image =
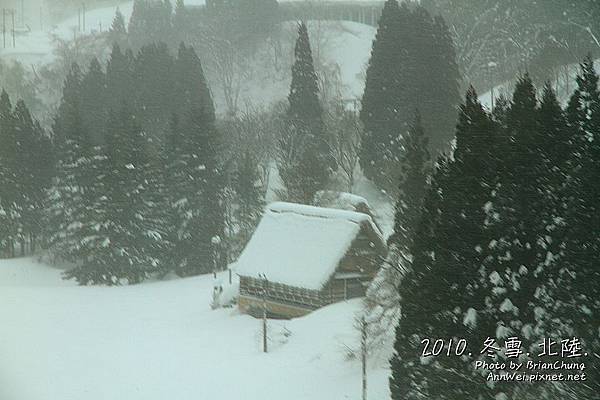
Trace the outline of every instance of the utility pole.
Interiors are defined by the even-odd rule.
[[[362,372],[362,400],[367,400],[367,373],[366,369],[367,357],[367,325],[366,320],[363,314],[361,321],[361,350]]]
[[[493,72],[497,66],[496,62],[492,61],[489,61],[487,65],[488,74],[488,78],[490,82],[491,88],[490,94],[491,98],[491,110],[493,113],[494,107],[495,96],[494,89],[494,84],[495,84]]]
[[[218,258],[220,254],[219,249],[219,247],[221,243],[221,238],[217,235],[216,235],[211,238],[211,246],[213,253],[213,275],[215,279],[217,277],[218,265]]]
[[[83,21],[83,32],[87,31],[86,30],[86,7],[85,2],[82,3]]]
[[[6,48],[6,9],[4,8],[2,9],[3,21],[2,29],[3,33],[3,48]]]
[[[263,352],[266,353],[268,352],[267,328],[267,295],[268,281],[266,275],[262,274],[263,282],[263,288],[262,292],[263,304],[262,303],[263,309],[262,328],[263,332]]]

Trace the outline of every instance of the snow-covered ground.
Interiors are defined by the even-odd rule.
[[[348,358],[349,349],[358,348],[358,333],[354,327],[354,315],[360,308],[360,299],[332,305],[299,319],[288,321],[269,321],[270,353],[261,353],[260,321],[238,313],[235,308],[211,310],[210,303],[213,282],[212,275],[125,287],[80,287],[60,279],[60,271],[31,259],[0,261],[0,400],[103,400],[107,399],[150,400],[179,399],[250,400],[261,399],[312,400],[361,399],[361,370],[359,360]],[[387,363],[371,361],[369,369],[369,399],[389,399]]]

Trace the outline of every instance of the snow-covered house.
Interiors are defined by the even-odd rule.
[[[240,311],[255,315],[262,315],[264,303],[271,317],[289,318],[303,315],[322,306],[347,299],[364,295],[367,284],[376,274],[380,258],[386,255],[387,249],[382,234],[369,215],[358,212],[279,202],[268,205],[254,234],[236,263],[236,271],[240,278],[240,291],[238,301]]]

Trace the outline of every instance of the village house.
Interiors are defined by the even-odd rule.
[[[387,247],[380,231],[369,214],[359,212],[279,202],[268,205],[256,230],[236,264],[236,272],[240,277],[240,288],[238,304],[241,311],[257,316],[262,315],[265,305],[269,316],[273,318],[291,318],[304,315],[322,306],[352,298],[364,296],[368,284],[376,274],[381,258],[386,255]]]

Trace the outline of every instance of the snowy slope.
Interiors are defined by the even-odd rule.
[[[356,99],[361,97],[364,89],[364,72],[370,56],[371,47],[376,31],[373,27],[353,22],[327,21],[308,21],[307,25],[316,68],[324,86],[331,90],[338,90],[342,99]],[[253,58],[245,61],[244,71],[238,104],[241,109],[247,106],[267,106],[286,99],[291,81],[291,66],[293,62],[293,50],[297,33],[297,22],[283,22],[277,40],[282,49],[277,61],[274,63],[273,42],[266,42],[258,47]],[[218,110],[225,110],[225,104],[218,81],[213,76],[211,80],[209,68],[209,81]]]
[[[29,260],[0,261],[0,400],[94,400],[117,399],[139,400],[190,399],[256,400],[260,399],[313,400],[360,399],[360,363],[346,358],[348,348],[357,348],[358,332],[353,328],[355,312],[360,309],[360,301],[335,304],[301,319],[289,321],[270,321],[270,354],[263,354],[260,349],[260,322],[246,315],[238,315],[235,309],[210,310],[212,278],[208,276],[116,288],[70,286],[59,280],[59,272]],[[369,397],[375,399],[389,399],[387,385],[388,372],[384,365],[369,367]]]
[[[557,94],[559,101],[565,106],[577,85],[576,80],[577,75],[580,71],[579,64],[571,64],[565,67],[568,71],[568,75],[563,72],[558,78],[556,78],[550,82]],[[512,97],[516,80],[511,80],[494,87],[494,98],[497,98],[502,95],[509,100],[513,98]],[[492,91],[488,91],[479,96],[479,99],[483,105],[489,109],[491,107]],[[600,59],[594,61],[596,71],[600,71]],[[536,88],[541,91],[542,87]]]
[[[309,21],[308,26],[316,64],[325,85],[332,86],[345,99],[355,99],[362,96],[364,85],[364,71],[370,55],[371,44],[375,34],[373,27],[352,22],[328,21]],[[296,22],[284,22],[278,39],[282,48],[277,62],[273,62],[273,42],[266,42],[258,48],[253,59],[244,61],[244,74],[238,104],[241,109],[247,106],[267,106],[286,99],[291,81],[291,65],[293,61],[293,49],[297,29]],[[0,49],[0,58],[20,61],[26,65],[50,64],[55,59],[54,50],[55,46],[54,39],[70,40],[85,33],[77,31],[79,20],[76,14],[50,29],[42,30],[38,29],[16,38],[16,48]],[[86,15],[86,35],[93,35],[100,30],[105,31],[110,26],[117,7],[112,6],[88,11]],[[225,112],[226,108],[224,98],[218,77],[207,68],[210,84],[218,110]],[[132,2],[123,2],[118,6],[127,21],[132,13]],[[330,74],[336,74],[335,79]]]
[[[128,21],[133,8],[133,2],[124,2],[116,6],[111,6],[90,10],[86,12],[86,32],[78,32],[79,18],[77,14],[60,22],[59,24],[52,26],[44,26],[34,25],[30,33],[16,36],[14,48],[9,45],[6,49],[0,48],[0,57],[7,59],[16,60],[26,64],[46,64],[52,62],[54,58],[53,52],[54,48],[53,38],[58,38],[64,40],[70,40],[77,36],[93,34],[101,30],[106,31],[110,26],[114,17],[117,6]]]

